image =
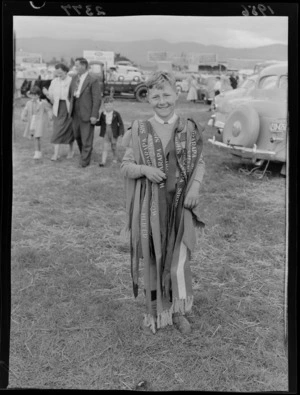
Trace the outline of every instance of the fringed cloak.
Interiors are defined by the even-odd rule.
[[[136,132],[132,129],[132,146],[136,163],[156,167],[160,169],[167,175],[167,179],[158,184],[150,182],[146,177],[126,180],[128,227],[130,234],[131,270],[134,297],[138,296],[138,279],[140,260],[144,262],[144,282],[147,310],[144,321],[145,326],[150,326],[155,333],[155,321],[158,328],[168,325],[172,325],[172,314],[178,312],[184,314],[191,309],[193,301],[191,272],[189,263],[190,253],[194,248],[196,241],[195,226],[205,226],[194,211],[184,208],[184,199],[194,179],[195,172],[202,150],[203,143],[202,134],[193,120],[183,120],[179,118],[175,127],[174,133],[164,153],[161,141],[153,129],[149,121],[139,121],[139,126]],[[153,300],[156,300],[156,308],[153,310]]]

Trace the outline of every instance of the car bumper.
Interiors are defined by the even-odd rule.
[[[208,126],[211,126],[216,128],[222,131],[224,127],[224,122],[219,121],[214,118],[210,118],[208,122]]]
[[[213,139],[208,139],[208,142],[220,148],[224,149],[233,154],[244,158],[251,159],[257,159],[272,160],[276,161],[277,160],[275,151],[257,149],[256,143],[252,148],[238,146],[234,146],[218,141],[217,141],[214,136]]]
[[[208,122],[208,126],[211,126],[216,128],[222,131],[224,128],[225,122],[223,122],[218,119],[216,119],[216,115],[214,113],[209,120]]]

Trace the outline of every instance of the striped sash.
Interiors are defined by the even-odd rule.
[[[167,179],[158,184],[152,183],[146,178],[136,180],[131,217],[131,270],[133,282],[134,293],[137,297],[138,284],[139,258],[143,258],[144,268],[144,285],[146,296],[147,313],[145,317],[145,323],[153,327],[156,318],[158,329],[172,323],[172,313],[177,312],[185,313],[191,309],[193,300],[191,272],[189,263],[190,255],[195,243],[193,219],[197,219],[193,213],[183,207],[184,199],[193,180],[193,176],[202,150],[202,138],[196,126],[193,130],[188,130],[187,123],[180,120],[175,129],[173,137],[164,153],[161,141],[153,129],[149,121],[140,121],[138,131],[138,144],[140,163],[149,166],[157,167],[167,174]],[[152,309],[151,296],[156,290],[156,304],[157,316]],[[179,180],[174,176],[179,169]]]

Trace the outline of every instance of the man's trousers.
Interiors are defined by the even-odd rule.
[[[88,166],[90,163],[93,148],[94,132],[94,125],[89,122],[83,122],[79,116],[79,104],[75,102],[75,108],[72,115],[73,115],[72,125],[73,127],[74,136],[77,142],[81,155],[81,166]]]

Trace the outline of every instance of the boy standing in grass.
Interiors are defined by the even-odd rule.
[[[114,110],[114,99],[111,97],[105,97],[103,103],[104,101],[104,110],[101,114],[99,120],[96,124],[96,126],[101,126],[100,135],[103,139],[102,154],[102,160],[99,164],[100,168],[101,167],[105,166],[107,158],[108,152],[110,145],[113,155],[113,163],[117,163],[117,140],[119,136],[123,136],[124,132],[124,127],[123,122],[121,116],[118,112]]]
[[[157,329],[174,324],[183,333],[189,333],[192,329],[184,314],[191,310],[193,301],[191,272],[189,262],[190,254],[196,243],[195,225],[204,226],[195,211],[200,201],[199,193],[204,173],[204,162],[202,156],[202,131],[193,119],[182,119],[175,112],[175,107],[178,97],[175,78],[172,73],[157,72],[150,76],[147,82],[149,102],[154,111],[154,116],[146,121],[134,121],[131,129],[124,134],[123,143],[127,148],[121,166],[121,171],[126,181],[126,208],[128,216],[128,230],[130,230],[131,268],[134,296],[138,296],[138,276],[140,259],[143,258],[144,266],[144,290],[146,298],[146,312],[142,328],[155,333]]]
[[[31,99],[26,103],[25,107],[22,112],[21,117],[22,121],[27,122],[26,127],[24,133],[24,137],[34,138],[35,152],[33,159],[42,159],[41,144],[41,138],[47,131],[49,119],[52,119],[52,114],[51,105],[45,100],[41,100],[40,97],[42,93],[39,87],[33,86],[30,91],[29,95]]]

